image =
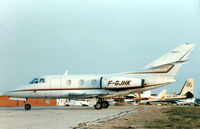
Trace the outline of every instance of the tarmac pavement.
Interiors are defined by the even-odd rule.
[[[60,107],[56,106],[54,107],[32,107],[32,109],[28,111],[24,111],[24,107],[0,107],[0,129],[42,129],[68,129],[76,127],[79,123],[85,123],[83,122],[93,121],[101,119],[108,118],[113,116],[115,117],[119,117],[116,115],[126,112],[134,111],[134,106],[110,106],[108,109],[96,110],[92,107],[73,106],[65,107]]]

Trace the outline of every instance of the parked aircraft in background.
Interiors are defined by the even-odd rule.
[[[124,99],[124,100],[126,103],[129,102],[134,102],[139,103],[137,102],[143,103],[152,101],[159,100],[163,99],[165,96],[167,91],[166,90],[162,90],[158,95],[152,95],[151,91],[149,89],[148,91],[144,91],[143,93],[138,96],[140,97],[131,98],[130,96],[126,96]]]
[[[191,105],[195,103],[195,98],[188,98],[190,99],[178,100],[177,99],[176,104],[179,105]]]
[[[94,104],[97,102],[92,102],[92,99],[76,100],[71,100],[67,99],[67,103],[66,101],[65,106],[77,105],[80,106],[89,106]]]
[[[177,100],[181,100],[183,102],[184,100],[182,99],[188,99],[193,98],[194,94],[193,96],[193,79],[187,79],[180,93],[179,94],[175,94],[174,91],[172,94],[168,94],[168,95],[163,94],[162,98],[154,98],[150,95],[152,94],[148,95],[151,96],[146,100],[143,99],[145,98],[142,98],[143,100],[140,101],[142,103],[150,104],[150,102],[174,102],[174,104]]]
[[[194,106],[200,106],[200,99],[198,98],[196,98],[194,102]]]
[[[94,105],[95,109],[108,108],[110,104],[103,98],[110,97],[126,95],[131,93],[140,92],[148,90],[157,88],[175,82],[175,76],[181,67],[183,63],[187,61],[188,56],[194,47],[194,44],[186,43],[171,51],[165,55],[151,63],[145,67],[145,71],[139,72],[130,72],[120,73],[105,75],[70,75],[66,73],[63,75],[44,76],[37,78],[33,79],[30,83],[23,88],[18,89],[14,90],[4,93],[4,96],[8,96],[12,98],[23,100],[24,98],[25,104],[25,110],[31,110],[31,105],[26,102],[27,98],[45,98],[48,104],[48,98],[52,98],[55,99],[59,98],[74,99],[76,100],[81,99],[96,99],[96,104]]]

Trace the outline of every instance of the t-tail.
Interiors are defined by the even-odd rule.
[[[142,72],[140,73],[153,74],[159,74],[159,76],[163,76],[169,79],[173,79],[176,75],[181,67],[187,60],[187,58],[195,46],[195,44],[186,43],[174,49],[168,53],[161,57],[149,64],[144,68],[144,69],[148,70],[146,72]]]
[[[180,93],[178,94],[184,96],[185,94],[186,98],[192,98],[193,96],[193,79],[187,79]]]

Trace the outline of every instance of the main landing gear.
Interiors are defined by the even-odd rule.
[[[30,110],[31,109],[31,105],[29,104],[25,104],[25,107],[24,105],[25,110]]]
[[[97,102],[95,106],[94,104],[94,108],[98,110],[102,108],[108,108],[109,107],[109,103],[108,102],[101,98],[99,98],[98,102]]]

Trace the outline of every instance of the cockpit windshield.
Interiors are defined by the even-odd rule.
[[[39,83],[45,83],[45,79],[44,78],[40,78]]]
[[[33,80],[28,83],[30,84],[34,84],[41,83],[45,83],[45,78],[34,78]]]

